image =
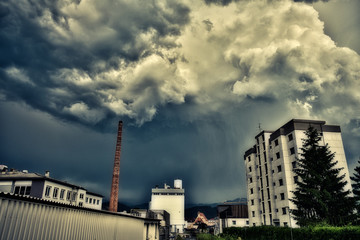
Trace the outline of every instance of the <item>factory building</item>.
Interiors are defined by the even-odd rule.
[[[345,181],[347,181],[346,190],[351,189],[349,173],[342,141],[340,126],[326,125],[324,121],[304,120],[294,119],[274,131],[262,131],[255,136],[256,144],[251,148],[245,152],[244,159],[246,168],[248,209],[250,226],[268,225],[296,227],[296,223],[289,210],[297,208],[290,200],[294,197],[292,192],[296,189],[297,176],[293,171],[297,166],[297,160],[300,156],[299,153],[303,143],[301,140],[306,138],[305,132],[311,126],[316,129],[321,134],[321,145],[328,144],[330,151],[336,154],[334,160],[338,162],[335,168],[342,168],[340,175],[345,175]]]
[[[43,175],[36,173],[29,173],[26,171],[18,171],[14,170],[10,171],[5,170],[0,173],[0,192],[10,193],[20,195],[33,197],[65,204],[101,210],[103,196],[98,194],[87,191],[85,188],[63,181],[58,180],[50,177],[50,173],[48,171]]]
[[[168,185],[164,183],[164,188],[155,187],[152,190],[151,200],[149,204],[149,208],[151,211],[162,210],[166,210],[170,215],[170,232],[174,234],[183,233],[185,226],[185,195],[184,197],[185,191],[182,187],[182,180],[178,179],[174,181],[174,188],[172,188]]]

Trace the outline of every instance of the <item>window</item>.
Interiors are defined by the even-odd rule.
[[[64,199],[65,190],[63,189],[61,189],[60,194],[60,199]]]
[[[74,192],[72,194],[72,201],[75,201],[76,199],[77,194],[78,193]]]
[[[294,176],[294,183],[297,183],[298,181],[298,176]]]
[[[265,205],[263,201],[262,203],[263,213],[267,212],[265,210]]]
[[[59,188],[55,187],[53,193],[53,198],[57,198],[58,196],[58,192]]]
[[[99,205],[99,200],[97,200],[97,205]]]
[[[282,169],[281,165],[278,165],[277,168],[278,172],[281,172],[282,170]]]
[[[252,198],[251,202],[251,205],[254,205],[254,200]]]
[[[80,199],[84,199],[84,194],[82,192],[79,196]]]
[[[291,134],[288,135],[288,140],[291,141],[293,140],[293,135]]]
[[[249,221],[246,221],[246,225],[249,225]]]
[[[267,175],[266,178],[266,186],[269,187],[269,180]]]
[[[92,198],[90,198],[89,203],[92,204]]]
[[[265,174],[268,174],[268,171],[267,164],[265,164]]]
[[[30,195],[31,190],[31,186],[27,186],[25,190],[25,194],[23,195]]]
[[[31,186],[16,186],[13,193],[15,194],[22,195],[30,195],[31,190]]]
[[[292,164],[292,168],[295,169],[296,167],[296,161],[293,161]]]
[[[264,154],[264,161],[267,162],[266,153],[264,152],[263,156]]]
[[[284,193],[280,193],[281,200],[285,200],[285,194]]]
[[[279,186],[283,186],[283,179],[279,179]]]
[[[265,146],[265,142],[263,142],[263,148],[264,152],[266,148]]]
[[[278,140],[277,138],[274,142],[275,146],[278,146],[279,145]]]
[[[249,155],[248,159],[249,163],[251,161],[251,157]]]
[[[45,192],[45,196],[48,197],[50,196],[51,186],[46,186]]]
[[[287,227],[288,225],[288,223],[286,222],[284,222],[284,226]]]
[[[271,203],[272,202],[268,201],[269,212],[270,214],[272,210],[271,209]]]
[[[267,189],[267,194],[269,200],[270,198],[270,192],[268,187]]]
[[[90,198],[86,197],[86,203],[88,203],[89,199]],[[156,195],[155,193],[154,195]]]
[[[275,209],[276,212],[278,212],[278,209]]]
[[[290,155],[291,155],[295,154],[295,150],[293,146],[291,149],[290,147]]]
[[[67,191],[67,200],[70,200],[71,196],[71,191]]]
[[[83,205],[83,203],[81,202],[79,202],[79,206],[82,207]]]
[[[14,194],[19,194],[20,192],[20,186],[16,186],[14,190]]]
[[[233,220],[232,223],[234,225],[236,225],[236,220]]]
[[[277,152],[276,155],[277,159],[281,158],[280,157],[280,152]]]
[[[250,189],[250,194],[253,194],[253,188]],[[89,200],[91,201],[91,199]],[[91,203],[92,202],[90,202],[90,203]]]
[[[249,170],[250,173],[252,170],[250,165]]]
[[[252,183],[252,177],[250,177],[249,180],[250,183]]]
[[[286,208],[284,208],[286,207],[282,208],[282,214],[285,215],[286,215]]]
[[[255,211],[252,211],[252,217],[255,217]]]

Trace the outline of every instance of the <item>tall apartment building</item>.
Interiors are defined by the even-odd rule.
[[[268,225],[297,227],[296,223],[289,210],[297,208],[290,200],[293,198],[293,192],[296,188],[297,175],[292,171],[297,167],[297,159],[303,143],[302,139],[306,138],[305,131],[311,126],[318,130],[321,136],[321,145],[328,144],[330,151],[335,153],[334,161],[339,161],[335,167],[342,168],[340,175],[345,174],[345,179],[347,182],[345,189],[352,189],[342,139],[340,126],[329,125],[325,125],[326,121],[303,120],[293,119],[275,131],[262,131],[255,136],[256,144],[245,152],[244,158],[246,169],[247,185],[248,189],[247,194],[250,226]]]

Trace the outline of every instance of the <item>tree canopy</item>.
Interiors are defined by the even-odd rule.
[[[296,205],[297,209],[292,210],[295,219],[300,226],[305,226],[323,223],[333,225],[344,225],[353,219],[354,200],[349,195],[351,191],[343,189],[347,183],[344,179],[345,175],[340,175],[341,168],[336,168],[337,161],[334,160],[335,154],[330,151],[328,144],[321,145],[321,136],[316,129],[310,126],[305,133],[306,137],[303,141],[300,156],[297,160],[297,168],[293,169],[298,178],[297,186],[294,192],[294,197],[291,201]]]

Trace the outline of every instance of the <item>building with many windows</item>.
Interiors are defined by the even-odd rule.
[[[297,159],[303,143],[301,140],[306,138],[305,131],[311,126],[317,129],[322,137],[321,142],[322,145],[328,144],[330,151],[335,153],[334,160],[338,162],[335,168],[342,168],[340,175],[344,174],[347,182],[345,189],[351,189],[349,173],[342,141],[340,126],[326,125],[324,121],[305,120],[293,119],[275,131],[262,131],[255,136],[256,144],[245,152],[244,158],[246,169],[247,185],[248,189],[247,194],[248,202],[249,220],[251,226],[267,225],[284,226],[290,226],[295,227],[296,223],[291,214],[291,209],[297,208],[291,201],[298,179],[296,175],[293,171],[297,166]]]
[[[4,192],[33,197],[41,199],[50,200],[56,202],[78,206],[101,210],[103,196],[98,194],[87,191],[85,188],[63,181],[58,180],[50,177],[50,173],[47,172],[43,175],[36,173],[29,173],[26,171],[19,171],[13,170],[11,171],[2,171],[0,175],[0,192]]]

